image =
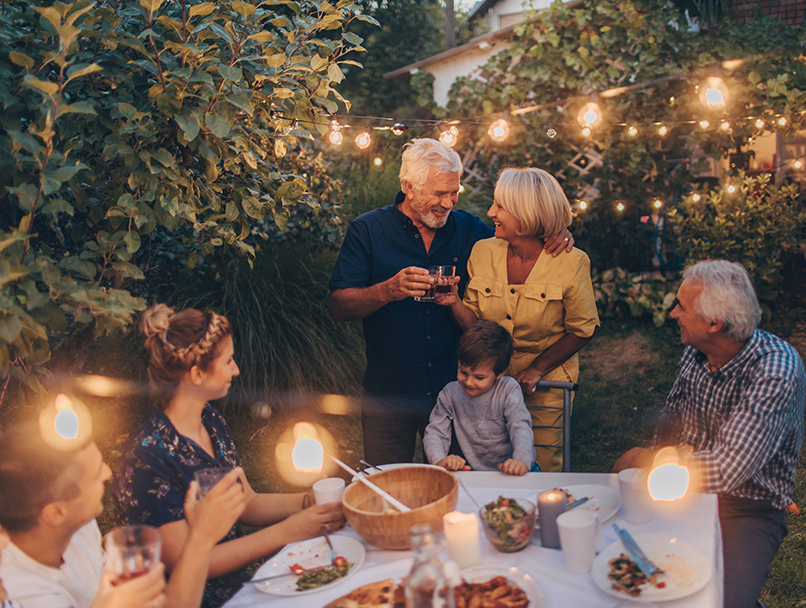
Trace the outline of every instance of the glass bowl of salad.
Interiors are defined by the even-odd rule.
[[[528,545],[534,532],[535,524],[535,505],[528,500],[508,498],[500,496],[497,500],[486,505],[480,509],[479,514],[485,534],[493,546],[501,552],[516,552]]]

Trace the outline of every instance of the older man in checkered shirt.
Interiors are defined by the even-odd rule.
[[[698,474],[700,492],[717,493],[723,541],[725,608],[752,608],[764,586],[773,559],[787,530],[784,510],[792,501],[796,467],[804,434],[804,401],[806,393],[806,375],[801,357],[788,343],[756,327],[762,315],[748,274],[741,265],[725,261],[705,261],[687,268],[671,315],[678,323],[685,348],[678,377],[668,397],[655,433],[654,448],[672,445],[689,454],[688,461]],[[650,464],[653,450],[634,448],[618,458],[613,471]]]

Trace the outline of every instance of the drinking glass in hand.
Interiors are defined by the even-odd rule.
[[[446,295],[451,293],[453,282],[452,278],[455,274],[455,266],[429,266],[429,274],[433,280],[431,288],[426,291],[425,295],[421,296],[414,296],[414,300],[420,302],[434,302],[436,294]]]
[[[104,545],[107,556],[107,567],[116,576],[118,581],[126,581],[150,572],[160,561],[162,539],[160,531],[156,527],[145,525],[131,525],[116,528],[107,534],[104,541]]]
[[[194,473],[194,479],[199,483],[199,499],[203,498],[209,490],[210,490],[224,477],[233,469],[230,467],[214,467],[196,470]]]

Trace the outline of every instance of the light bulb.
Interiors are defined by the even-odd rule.
[[[330,132],[329,139],[330,143],[334,145],[340,145],[343,141],[343,134],[338,130],[333,130]]]
[[[699,194],[696,193],[692,196],[692,200],[695,202],[699,202],[699,201],[701,198]]]
[[[584,137],[588,137],[592,134],[592,130],[591,127],[587,126],[582,129],[582,134]]]
[[[736,187],[732,184],[727,187],[727,191],[732,194],[735,193],[736,189]]]
[[[795,160],[793,164],[794,168],[799,170],[802,168],[803,164],[801,160]]]
[[[492,123],[488,130],[488,135],[495,141],[500,143],[506,140],[510,133],[510,128],[508,122],[502,117]]]
[[[371,137],[370,132],[366,131],[359,134],[355,139],[355,143],[357,147],[361,149],[365,149],[369,147],[371,143]]]
[[[660,199],[656,199],[654,202],[654,207],[658,209],[660,209],[661,208],[663,203],[662,202]]]
[[[623,211],[625,207],[623,203],[618,203],[617,208],[618,211]]]
[[[660,125],[657,132],[662,137],[666,136],[668,133],[668,129],[669,128],[664,125]]]
[[[557,136],[557,132],[553,127],[549,126],[546,132],[547,137],[551,139],[553,139]]]
[[[456,144],[458,140],[458,130],[454,125],[449,128],[441,132],[439,137],[439,141],[448,147],[453,148]]]
[[[587,207],[587,203],[585,201],[581,201],[579,204],[579,208],[584,211]]]
[[[400,136],[407,128],[406,126],[396,121],[391,130],[396,136]]]
[[[730,123],[727,121],[723,121],[720,125],[720,129],[724,131],[726,131],[730,130]]]
[[[756,120],[755,123],[756,128],[761,129],[765,128],[765,124],[763,120],[759,118],[759,119]]]
[[[710,126],[710,125],[709,121],[705,120],[701,120],[699,123],[700,128],[704,130],[707,130]]]
[[[635,126],[631,125],[628,128],[628,135],[631,137],[636,137],[638,133],[638,129]]]
[[[779,126],[783,127],[786,126],[787,122],[786,118],[782,116],[778,121]]]
[[[706,79],[705,84],[700,87],[700,101],[707,109],[724,109],[727,105],[729,97],[729,91],[722,78],[713,76]]]
[[[373,162],[375,166],[381,166],[383,163],[383,159],[379,156],[377,157],[375,157]]]
[[[592,127],[601,121],[603,117],[599,104],[593,101],[590,101],[581,108],[577,114],[577,119],[581,127]]]

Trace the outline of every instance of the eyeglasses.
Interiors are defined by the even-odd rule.
[[[671,306],[669,309],[670,311],[677,307],[680,303],[677,297],[675,297],[672,302]]]

